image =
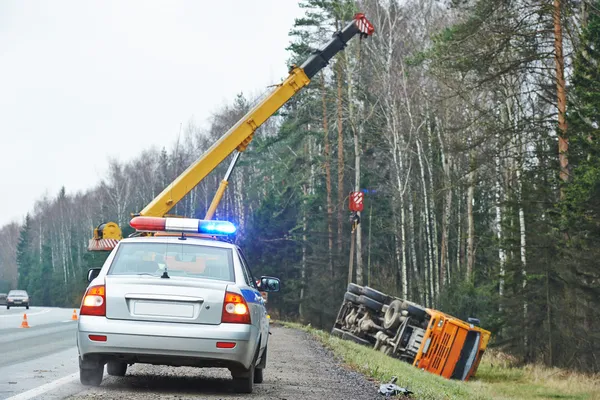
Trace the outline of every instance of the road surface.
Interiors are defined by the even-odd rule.
[[[80,385],[75,342],[75,333],[77,322],[72,320],[73,309],[45,308],[32,307],[28,310],[16,307],[9,310],[0,306],[0,400],[58,399],[212,399],[300,399],[304,400],[329,399],[378,399],[377,386],[358,374],[341,367],[330,354],[307,333],[272,325],[269,349],[269,357],[263,384],[255,384],[254,392],[249,395],[237,395],[232,389],[230,371],[222,369],[177,368],[160,366],[136,365],[129,367],[126,377],[112,377],[105,374],[101,387],[91,388]],[[27,313],[28,329],[21,328],[23,313]]]

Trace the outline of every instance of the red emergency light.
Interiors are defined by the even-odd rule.
[[[230,221],[218,221],[183,218],[169,218],[137,216],[130,221],[130,226],[140,232],[182,232],[197,233],[218,236],[223,236],[232,234],[236,232],[236,228]]]

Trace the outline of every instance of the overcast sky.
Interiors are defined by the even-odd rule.
[[[93,186],[103,177],[108,158],[113,156],[125,161],[134,157],[139,149],[155,146],[171,146],[178,134],[180,123],[184,125],[192,118],[201,124],[223,104],[232,100],[237,93],[263,92],[267,85],[279,82],[287,76],[288,35],[295,18],[303,15],[296,0],[233,0],[203,1],[193,0],[43,1],[1,0],[0,5],[0,182],[0,225],[21,219],[45,193],[53,197],[63,185],[70,194]]]

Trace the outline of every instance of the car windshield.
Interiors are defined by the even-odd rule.
[[[140,243],[124,243],[120,245],[114,260],[108,272],[109,275],[149,275],[162,276],[166,269],[168,277],[183,276],[197,278],[204,278],[233,281],[233,258],[231,249],[193,244],[165,243],[154,243],[150,242]]]
[[[27,293],[25,291],[19,290],[14,290],[9,292],[8,296],[15,297],[27,297]]]

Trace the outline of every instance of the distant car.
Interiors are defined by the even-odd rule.
[[[8,310],[11,307],[25,306],[27,310],[29,307],[30,301],[28,293],[24,290],[11,290],[8,294],[6,300],[6,306]]]
[[[0,305],[6,305],[7,294],[5,293],[0,293]]]
[[[264,300],[241,249],[234,244],[212,239],[189,236],[180,233],[173,235],[132,237],[121,240],[106,260],[102,268],[91,269],[88,274],[89,285],[82,300],[78,324],[77,341],[79,356],[80,380],[83,385],[96,386],[101,384],[105,363],[109,375],[125,376],[128,365],[136,363],[160,365],[228,368],[232,375],[234,388],[239,392],[252,393],[254,383],[263,383],[263,370],[266,366],[269,334],[269,322]],[[280,279],[262,276],[260,291],[279,292]],[[200,231],[198,220],[177,218],[177,226],[194,226]],[[176,218],[149,218],[157,225]],[[142,228],[133,221],[150,217],[136,217],[130,224],[135,228]],[[232,225],[226,225],[228,233],[236,228]]]

